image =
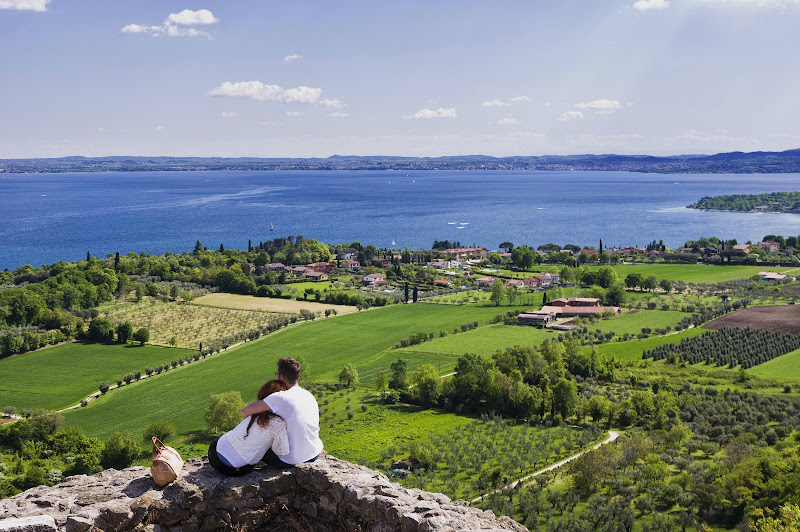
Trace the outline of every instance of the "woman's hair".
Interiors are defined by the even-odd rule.
[[[263,385],[259,390],[257,394],[257,399],[262,400],[273,393],[287,390],[285,385],[279,380],[270,380]],[[249,423],[246,431],[245,438],[249,435],[249,431],[254,422],[257,422],[258,426],[265,428],[269,423],[270,419],[278,415],[270,411],[266,411],[261,413],[251,415]]]

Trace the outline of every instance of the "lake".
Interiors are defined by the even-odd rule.
[[[704,235],[758,241],[768,234],[800,235],[800,215],[698,211],[684,208],[704,196],[800,190],[800,174],[711,175],[645,174],[623,172],[465,171],[275,171],[255,172],[219,171],[215,172],[152,172],[36,174],[0,174],[0,268],[14,269],[26,263],[36,265],[83,258],[89,250],[93,256],[143,251],[154,254],[192,250],[197,239],[210,248],[246,248],[249,239],[256,243],[280,236],[301,235],[331,244],[358,241],[384,247],[430,248],[434,240],[448,240],[495,249],[504,241],[534,246],[549,243],[597,246],[601,238],[605,246],[644,245],[653,240],[662,240],[670,248]]]

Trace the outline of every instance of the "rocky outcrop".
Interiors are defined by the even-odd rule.
[[[56,486],[34,488],[14,497],[0,501],[0,532],[82,532],[130,530],[176,532],[225,530],[248,531],[268,530],[277,531],[415,531],[527,530],[507,517],[496,518],[493,513],[472,508],[464,501],[452,501],[444,495],[400,487],[382,474],[364,467],[330,457],[322,457],[315,462],[300,465],[288,472],[263,467],[239,478],[225,478],[212,470],[205,458],[188,460],[178,480],[163,488],[156,488],[147,468],[133,467],[121,471],[107,470],[92,476],[73,476]]]

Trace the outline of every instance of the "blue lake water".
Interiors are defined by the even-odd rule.
[[[800,190],[800,174],[710,175],[667,175],[620,172],[341,171],[243,172],[212,172],[157,172],[0,175],[0,268],[13,269],[27,263],[35,265],[84,258],[87,251],[98,257],[117,251],[157,253],[191,250],[198,239],[210,248],[246,248],[249,238],[255,243],[279,236],[300,235],[332,244],[358,241],[384,247],[430,247],[434,240],[458,240],[464,245],[481,245],[495,250],[502,241],[537,246],[548,242],[596,246],[602,237],[605,246],[643,245],[655,239],[673,247],[704,235],[757,241],[767,234],[800,235],[800,215],[714,212],[684,209],[702,196]]]

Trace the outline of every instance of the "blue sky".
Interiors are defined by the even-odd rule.
[[[800,0],[560,0],[487,1],[453,0],[390,2],[362,1],[78,0],[0,0],[0,158],[82,155],[156,155],[306,157],[337,154],[434,156],[463,154],[516,155],[595,153],[671,154],[790,149],[800,147]]]

